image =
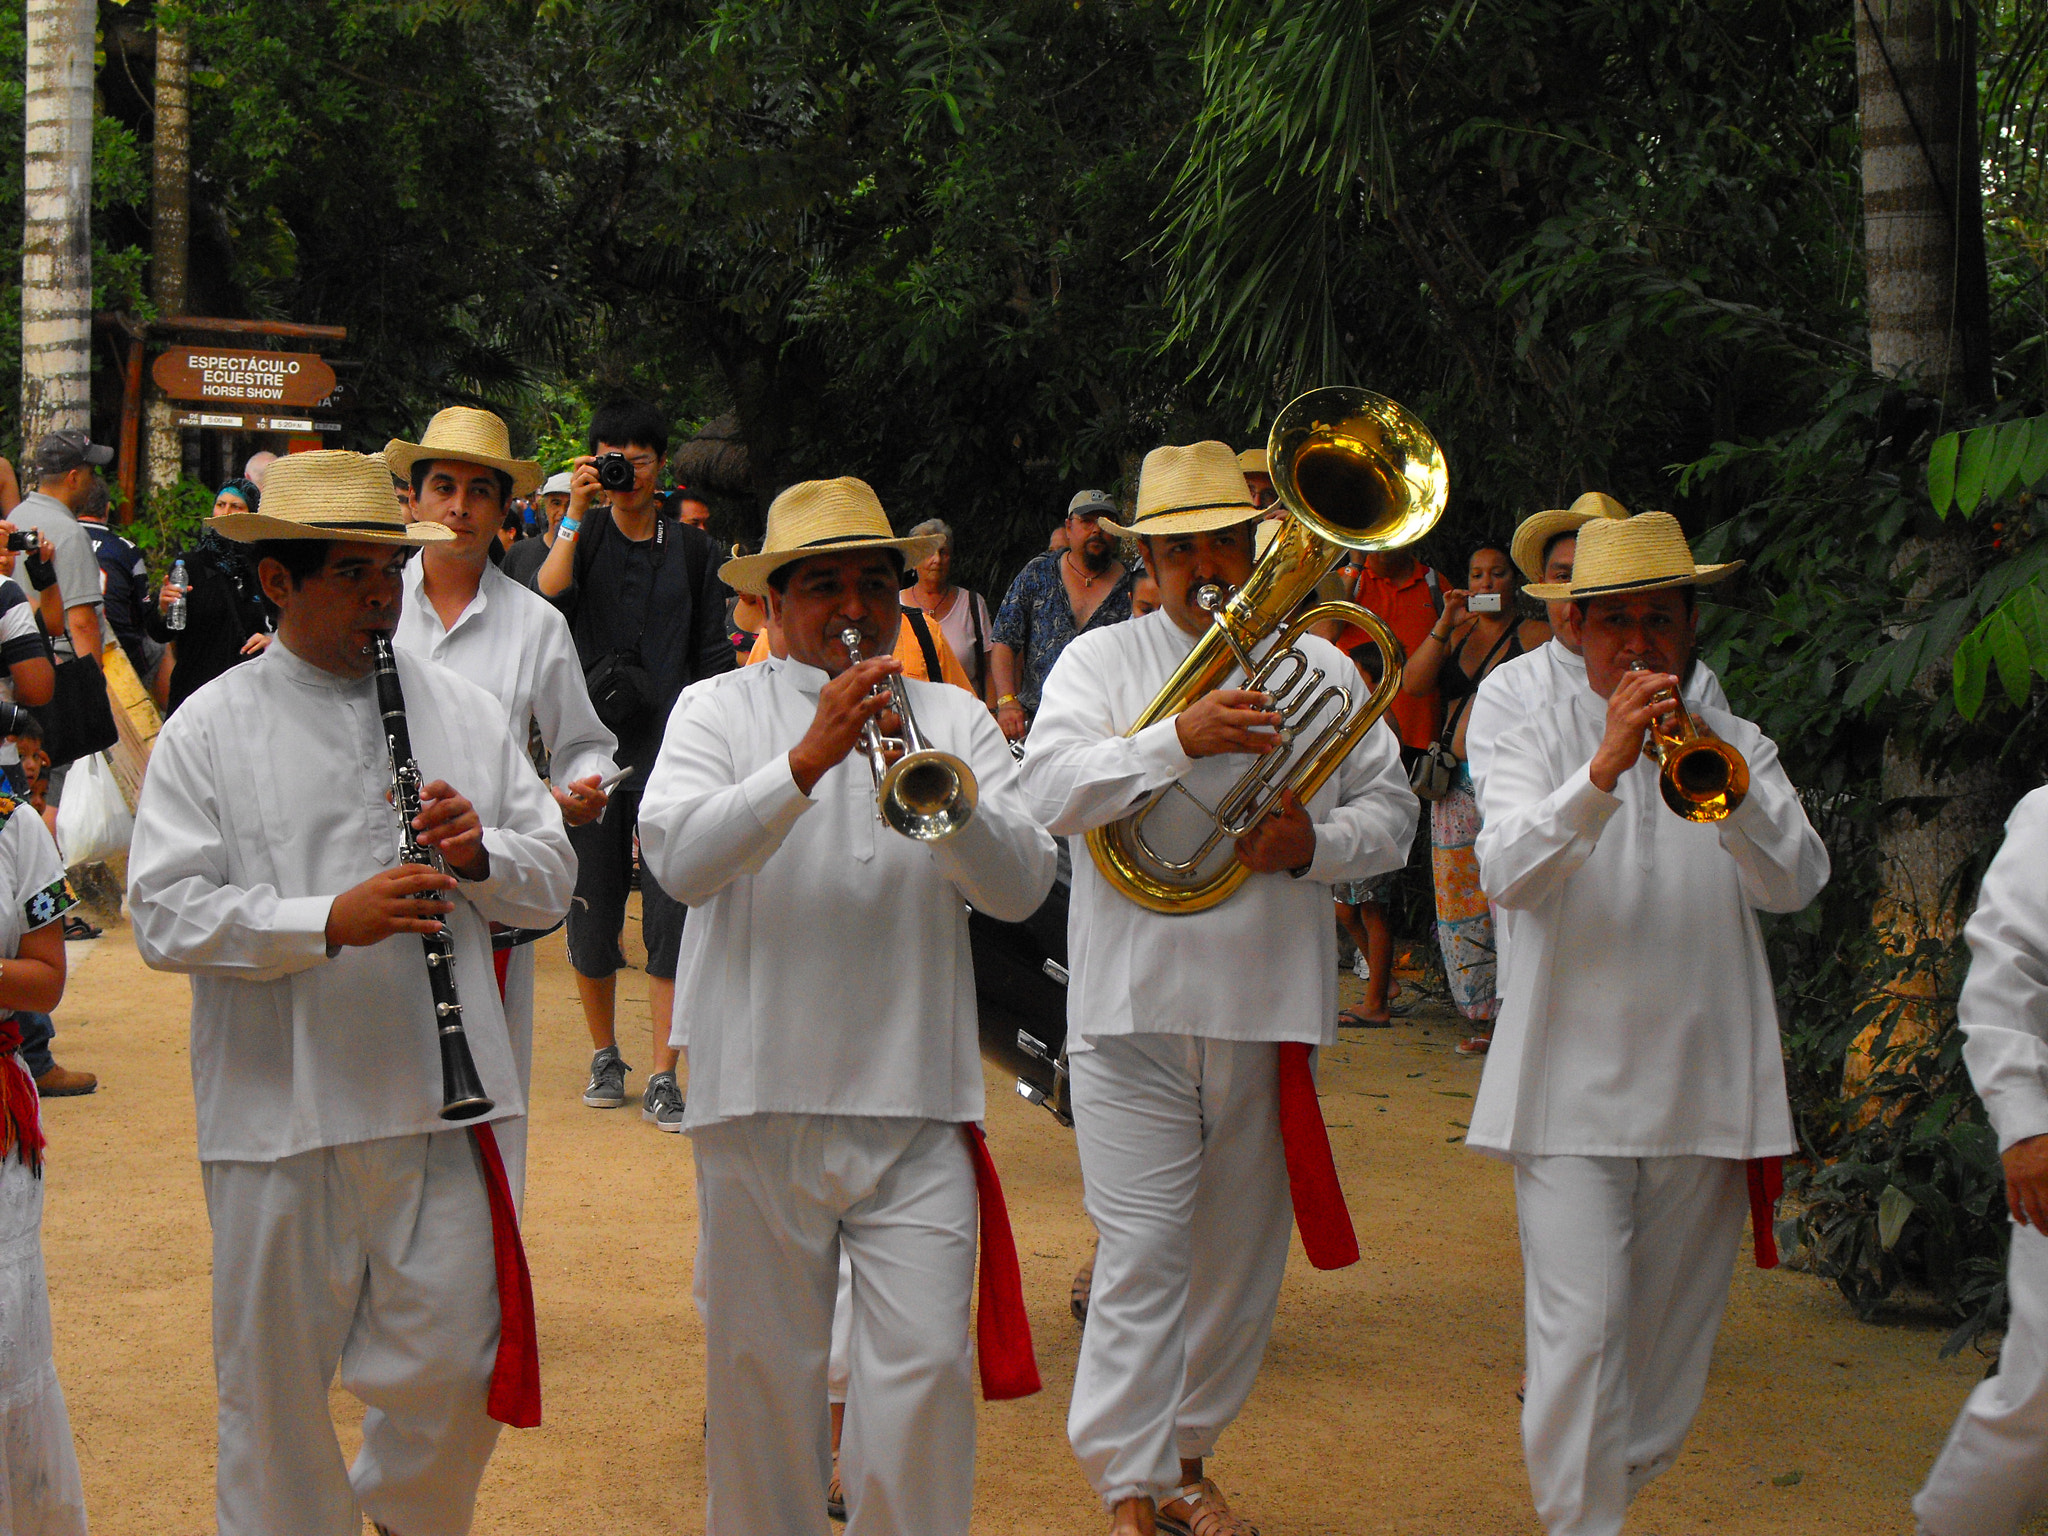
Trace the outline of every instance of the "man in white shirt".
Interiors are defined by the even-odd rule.
[[[1585,686],[1585,670],[1573,603],[1555,600],[1546,604],[1553,639],[1533,651],[1500,664],[1482,680],[1472,705],[1465,738],[1468,767],[1483,809],[1485,779],[1499,735],[1535,711],[1554,708],[1558,697],[1575,693]],[[1568,508],[1541,511],[1522,521],[1512,540],[1511,555],[1527,582],[1557,586],[1571,582],[1579,529],[1595,519],[1626,519],[1629,514],[1620,502],[1602,492],[1586,492]],[[1682,691],[1687,703],[1727,710],[1729,703],[1713,670],[1695,658]]]
[[[1465,1142],[1513,1164],[1524,1268],[1528,1374],[1522,1430],[1536,1508],[1550,1536],[1618,1536],[1630,1496],[1672,1465],[1701,1401],[1745,1213],[1753,1214],[1759,1263],[1774,1263],[1769,1215],[1777,1161],[1794,1148],[1771,978],[1755,911],[1796,912],[1826,884],[1829,860],[1767,738],[1751,723],[1708,705],[1694,714],[1748,762],[1748,794],[1720,821],[1695,821],[1673,813],[1660,794],[1658,763],[1643,753],[1649,721],[1670,715],[1693,647],[1695,587],[1730,576],[1738,565],[1697,567],[1675,518],[1656,512],[1583,526],[1571,583],[1531,588],[1536,597],[1575,603],[1587,685],[1508,729],[1495,746],[1477,849],[1485,894],[1516,917],[1500,980],[1504,1004]]]
[[[2048,1502],[2048,890],[2039,873],[2048,863],[2048,789],[2036,789],[2020,802],[2007,823],[2005,841],[1984,876],[1975,911],[1964,931],[1972,959],[1957,1007],[1965,1038],[1964,1058],[2001,1148],[2012,1227],[2006,1280],[2010,1314],[1996,1373],[1975,1386],[1913,1507],[1922,1536],[2012,1536]]]
[[[404,601],[393,643],[447,666],[497,698],[514,740],[524,743],[536,722],[549,757],[554,797],[568,826],[586,825],[603,814],[607,800],[600,781],[615,772],[616,738],[596,717],[566,622],[555,607],[496,568],[489,557],[506,501],[540,483],[539,465],[511,457],[506,424],[492,412],[457,406],[438,412],[417,444],[394,439],[385,447],[386,464],[411,484],[410,519],[442,525],[455,537],[426,547],[405,569]],[[524,1095],[530,1095],[535,962],[530,942],[508,950],[503,972],[503,1003]],[[515,1196],[524,1191],[526,1119],[508,1125],[499,1138]]]
[[[450,871],[400,861],[389,748],[373,672],[375,644],[397,621],[406,548],[450,537],[435,524],[404,525],[382,459],[326,450],[289,456],[272,467],[262,511],[215,518],[222,535],[251,543],[258,580],[281,616],[268,651],[193,693],[158,736],[137,814],[127,891],[145,963],[193,976],[192,1061],[201,1170],[213,1232],[213,1326],[219,1396],[218,1527],[224,1536],[355,1536],[365,1515],[389,1536],[464,1533],[500,1422],[538,1423],[539,1394],[529,1281],[491,1124],[444,1122],[436,1001],[420,936],[444,928],[453,944],[455,993],[492,1121],[521,1117],[526,1110],[493,975],[488,923],[544,928],[565,912],[575,871],[562,820],[491,695],[448,670],[401,650],[396,655],[413,751],[424,781],[416,833]],[[361,1452],[345,1470],[327,1404],[337,1379],[366,1404]]]
[[[684,1128],[693,1138],[700,1214],[699,1272],[707,1355],[708,1531],[714,1536],[823,1531],[830,1465],[826,1371],[840,1252],[851,1256],[850,1376],[841,1469],[852,1536],[952,1536],[969,1528],[974,1442],[968,1331],[978,1199],[985,1231],[983,1297],[1008,1296],[1011,1331],[979,1338],[985,1395],[1019,1395],[1037,1388],[1013,1261],[1004,1266],[997,1190],[974,1124],[985,1112],[967,906],[1021,922],[1050,891],[1056,851],[1023,805],[1007,744],[979,700],[955,686],[905,680],[920,730],[978,780],[978,803],[964,826],[941,841],[917,842],[879,821],[871,770],[857,740],[870,719],[894,729],[874,688],[903,667],[894,656],[901,571],[929,553],[935,540],[896,538],[871,488],[852,478],[796,484],[771,505],[763,553],[729,560],[718,575],[735,590],[766,597],[788,654],[684,693],[671,717],[639,812],[644,867],[691,911],[679,960],[673,1044],[689,1048],[690,1088]],[[859,631],[859,665],[840,636]]]
[[[1256,511],[1232,450],[1219,442],[1156,449],[1145,458],[1132,526],[1162,597],[1159,611],[1074,638],[1049,675],[1021,772],[1030,806],[1055,834],[1072,839],[1068,1056],[1087,1212],[1101,1237],[1068,1423],[1070,1442],[1120,1534],[1194,1528],[1227,1536],[1253,1529],[1229,1508],[1203,1464],[1251,1392],[1271,1329],[1296,1210],[1314,1262],[1329,1268],[1357,1257],[1308,1075],[1308,1049],[1335,1041],[1336,995],[1330,884],[1389,872],[1403,865],[1418,815],[1391,728],[1378,722],[1304,805],[1291,796],[1248,835],[1216,851],[1253,871],[1231,895],[1202,911],[1154,912],[1105,879],[1082,839],[1166,790],[1145,830],[1152,846],[1187,857],[1209,830],[1190,795],[1212,806],[1276,740],[1269,698],[1238,687],[1216,687],[1174,718],[1126,734],[1213,623],[1194,598],[1203,585],[1238,588],[1252,571]],[[1289,1189],[1293,1153],[1320,1143],[1321,1196],[1333,1202],[1349,1255],[1325,1258],[1313,1240],[1305,1191]],[[1299,643],[1326,675],[1352,675],[1351,662],[1329,642],[1309,635]]]

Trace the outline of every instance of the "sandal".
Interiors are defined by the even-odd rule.
[[[1482,1057],[1488,1054],[1490,1046],[1490,1036],[1474,1036],[1457,1044],[1455,1050],[1458,1055],[1469,1057]]]
[[[66,941],[82,941],[96,939],[103,935],[102,929],[77,916],[66,916],[63,921],[62,935]]]
[[[1163,1536],[1260,1536],[1259,1526],[1231,1510],[1214,1480],[1205,1477],[1199,1483],[1182,1488],[1157,1508],[1155,1519],[1156,1529]],[[1167,1513],[1167,1505],[1186,1505],[1190,1509],[1186,1518]]]
[[[1391,1015],[1376,1018],[1356,1011],[1347,1009],[1339,1012],[1337,1020],[1339,1028],[1384,1029],[1392,1027]]]
[[[1092,1281],[1096,1255],[1092,1250],[1090,1257],[1076,1273],[1070,1291],[1070,1310],[1076,1321],[1085,1327],[1092,1290]]]
[[[826,1511],[830,1520],[844,1524],[848,1518],[838,1459],[835,1454],[832,1472],[826,1495]]]

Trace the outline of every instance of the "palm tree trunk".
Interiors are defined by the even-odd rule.
[[[153,302],[161,316],[180,314],[187,310],[190,187],[189,46],[185,29],[159,28],[157,39],[152,136],[153,169],[151,285]],[[157,491],[175,484],[183,470],[181,432],[173,425],[174,406],[150,385],[146,457],[148,489]]]
[[[22,439],[28,452],[45,432],[65,429],[88,430],[90,425],[91,213],[95,11],[93,0],[28,0],[27,13],[25,216],[22,263]]]

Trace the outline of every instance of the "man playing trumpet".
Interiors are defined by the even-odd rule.
[[[1056,851],[1018,796],[1014,759],[987,710],[970,692],[941,684],[904,682],[919,729],[979,782],[971,814],[952,835],[923,843],[882,824],[862,730],[872,721],[894,732],[877,687],[903,667],[890,653],[901,618],[900,575],[937,541],[896,538],[872,489],[851,477],[792,486],[771,505],[763,552],[729,560],[718,574],[738,591],[765,597],[787,653],[685,693],[670,720],[640,811],[641,848],[647,871],[693,911],[682,940],[676,1019],[688,1021],[690,1084],[684,1121],[696,1159],[707,1377],[710,1536],[823,1532],[830,1469],[827,1363],[840,1252],[851,1256],[850,1372],[841,1472],[853,1536],[959,1536],[971,1517],[974,1435],[968,1318],[974,1283],[977,1206],[988,1231],[998,1191],[973,1127],[985,1109],[966,905],[1018,922],[1038,908],[1053,882]],[[1014,1256],[1002,1274],[984,1257],[983,1294],[1005,1281],[1021,1325]],[[985,1327],[979,1339],[985,1392],[1005,1342]],[[1033,1368],[1004,1387],[1009,1396],[1036,1388]]]
[[[1696,587],[1731,576],[1740,564],[1696,567],[1676,519],[1657,512],[1582,526],[1570,582],[1529,588],[1540,599],[1573,603],[1587,684],[1499,736],[1482,797],[1481,882],[1489,898],[1516,915],[1502,970],[1503,1007],[1466,1144],[1513,1163],[1524,1268],[1528,1374],[1522,1431],[1536,1508],[1550,1536],[1618,1536],[1630,1496],[1671,1466],[1701,1402],[1745,1212],[1754,1216],[1759,1264],[1776,1263],[1769,1228],[1777,1160],[1794,1148],[1770,973],[1755,912],[1800,910],[1826,883],[1829,862],[1768,737],[1728,711],[1700,705],[1704,726],[1747,760],[1748,790],[1719,820],[1688,820],[1669,809],[1644,739],[1654,720],[1672,724],[1694,643]]]
[[[1272,1327],[1294,1208],[1282,1135],[1323,1134],[1307,1072],[1307,1048],[1333,1042],[1336,994],[1330,883],[1374,876],[1402,865],[1418,816],[1390,728],[1377,722],[1304,805],[1293,796],[1235,844],[1234,857],[1253,873],[1226,899],[1203,910],[1161,914],[1122,894],[1076,841],[1070,922],[1069,1054],[1076,1130],[1088,1212],[1101,1238],[1068,1426],[1071,1444],[1121,1536],[1158,1530],[1210,1536],[1250,1536],[1257,1528],[1229,1508],[1204,1462],[1249,1395]],[[1231,449],[1208,442],[1154,450],[1145,460],[1132,525],[1160,594],[1161,610],[1075,639],[1050,674],[1022,770],[1030,805],[1055,834],[1075,838],[1123,818],[1156,792],[1178,784],[1213,806],[1258,758],[1281,746],[1269,697],[1240,688],[1214,688],[1174,716],[1125,736],[1212,624],[1196,595],[1212,584],[1228,594],[1252,573],[1257,512]],[[1327,641],[1307,635],[1298,644],[1328,677],[1357,677],[1350,660]],[[1162,799],[1157,836],[1191,835],[1192,802],[1177,793]],[[1343,1211],[1323,1142],[1324,1195]]]

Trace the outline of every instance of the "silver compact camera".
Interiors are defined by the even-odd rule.
[[[1469,596],[1466,606],[1468,611],[1475,614],[1497,614],[1503,612],[1505,599],[1504,594],[1498,593],[1480,593]]]

